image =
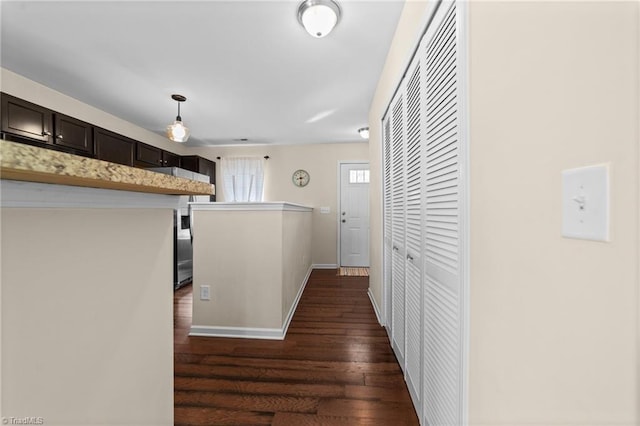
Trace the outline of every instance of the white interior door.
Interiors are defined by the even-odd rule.
[[[405,84],[406,108],[405,118],[406,132],[405,157],[406,162],[405,179],[405,246],[406,250],[405,279],[406,372],[406,381],[417,412],[422,412],[422,271],[423,218],[422,211],[422,165],[424,129],[425,122],[422,118],[424,113],[423,91],[421,90],[422,72],[420,57],[416,55],[411,63]]]
[[[340,266],[353,267],[369,267],[369,163],[346,163],[340,165],[340,208],[339,212],[340,236]]]
[[[393,327],[392,314],[392,255],[393,251],[392,236],[392,193],[391,170],[391,121],[389,116],[386,116],[383,121],[383,127],[384,131],[383,138],[383,153],[384,169],[383,180],[384,196],[383,200],[384,228],[383,234],[384,244],[383,258],[384,298],[385,324],[389,338],[392,340]]]
[[[405,344],[406,340],[405,315],[405,307],[406,303],[405,296],[405,213],[405,152],[404,104],[402,92],[398,92],[392,101],[391,112],[391,187],[392,259],[391,263],[392,307],[392,345],[401,368],[405,371]]]
[[[456,2],[441,2],[420,49],[425,61],[426,81],[426,98],[425,113],[427,121],[424,172],[424,192],[423,199],[425,218],[423,257],[424,266],[424,335],[424,424],[465,424],[465,369],[466,349],[465,326],[466,310],[464,296],[466,290],[463,274],[466,217],[464,213],[465,187],[464,173],[466,169],[464,127],[461,88],[462,74],[458,41],[462,38],[459,33],[459,25]]]

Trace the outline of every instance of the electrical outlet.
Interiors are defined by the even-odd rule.
[[[210,286],[208,285],[204,285],[200,286],[200,300],[210,300]]]

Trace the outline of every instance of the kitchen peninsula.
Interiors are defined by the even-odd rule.
[[[284,339],[290,321],[311,271],[311,242],[312,208],[287,202],[264,202],[260,203],[191,203],[194,261],[192,335],[277,339]]]
[[[211,185],[97,160],[2,140],[0,144],[1,202],[1,344],[0,348],[2,416],[38,416],[47,424],[85,425],[90,424],[173,424],[173,270],[173,211],[178,205],[178,194],[208,195],[214,193]]]

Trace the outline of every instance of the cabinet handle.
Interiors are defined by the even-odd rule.
[[[393,246],[393,251],[398,251],[398,247],[397,246]]]
[[[415,260],[414,259],[410,254],[407,254],[406,258],[411,261]]]
[[[51,132],[47,131],[43,131],[42,134],[42,136],[51,136]]]
[[[60,134],[55,137],[58,139],[63,140],[63,135]]]

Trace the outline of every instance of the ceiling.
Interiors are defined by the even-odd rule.
[[[316,39],[307,34],[297,21],[298,1],[67,1],[1,1],[1,66],[160,135],[177,114],[177,103],[169,97],[174,93],[185,95],[188,100],[181,105],[181,117],[192,133],[187,146],[361,142],[356,129],[367,126],[368,112],[404,2],[338,0],[343,16],[334,31],[324,38]]]

